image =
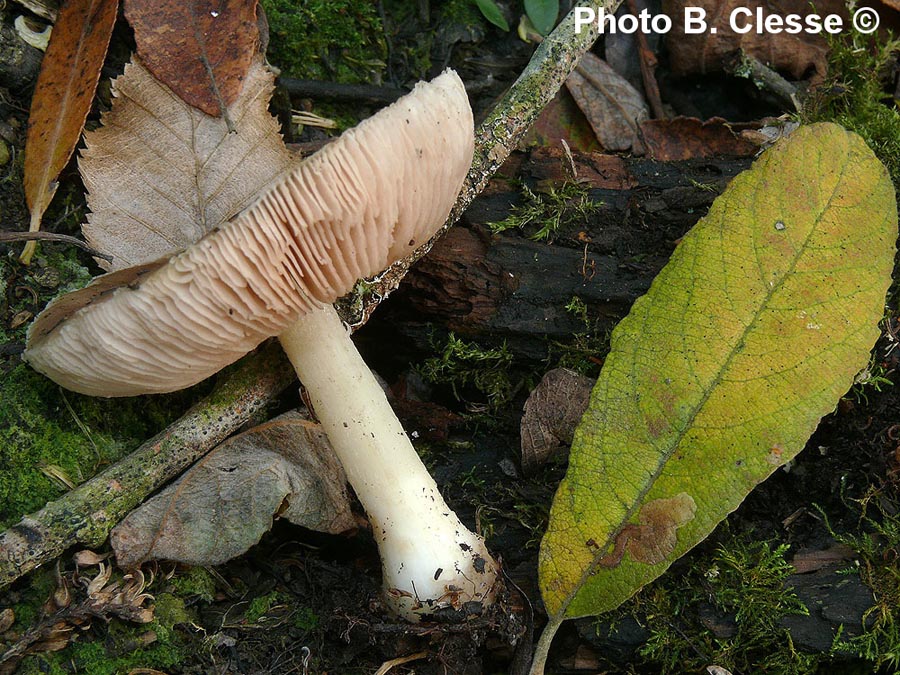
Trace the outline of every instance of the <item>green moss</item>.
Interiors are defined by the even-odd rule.
[[[187,641],[175,626],[193,623],[197,620],[182,599],[170,593],[159,593],[154,600],[154,618],[149,624],[133,624],[114,619],[107,623],[98,620],[94,622],[90,632],[82,633],[76,632],[74,640],[61,652],[40,654],[25,659],[19,671],[24,674],[41,673],[61,674],[75,672],[87,675],[122,675],[138,669],[156,669],[164,671],[180,664],[187,654]]]
[[[647,664],[664,673],[703,672],[709,663],[715,663],[733,672],[796,675],[813,673],[822,656],[801,652],[795,648],[787,630],[779,626],[779,620],[788,615],[806,615],[808,610],[784,582],[793,570],[785,558],[788,547],[755,540],[749,535],[740,537],[727,534],[724,541],[714,552],[706,557],[696,554],[689,572],[679,575],[669,574],[643,591],[621,611],[632,613],[642,621],[651,635],[639,652]],[[717,637],[699,621],[699,608],[710,603],[720,614],[733,618],[735,631],[731,637]]]
[[[599,210],[601,203],[592,201],[585,186],[570,180],[559,186],[551,186],[544,192],[535,192],[523,185],[521,189],[524,200],[522,204],[515,207],[507,218],[501,221],[488,223],[490,230],[496,234],[510,229],[525,228],[529,238],[534,241],[551,241],[561,227],[583,222]]]
[[[286,74],[293,77],[352,83],[367,83],[378,82],[384,69],[387,52],[381,23],[375,3],[344,0],[262,0],[270,26],[269,60]]]
[[[416,369],[424,379],[430,383],[450,385],[457,400],[461,400],[465,389],[469,389],[482,394],[491,410],[496,410],[510,401],[515,390],[509,371],[513,361],[513,356],[504,343],[498,348],[484,348],[473,342],[467,342],[450,333],[444,345],[435,345],[440,352],[439,356],[429,358]]]
[[[54,571],[45,567],[35,571],[29,577],[29,585],[23,589],[18,597],[18,601],[11,606],[15,616],[14,629],[20,633],[26,630],[42,616],[44,603],[51,597],[57,586]]]
[[[554,367],[560,367],[569,369],[589,377],[598,377],[601,366],[601,359],[609,350],[609,332],[599,330],[598,321],[590,318],[587,305],[578,296],[573,296],[564,309],[579,319],[583,326],[582,330],[577,331],[572,334],[572,339],[566,342],[555,341],[551,343],[549,351],[551,364],[555,362]]]
[[[270,593],[262,596],[258,596],[251,601],[245,613],[244,617],[247,622],[251,624],[255,624],[279,602],[280,596],[276,590]]]
[[[876,488],[871,488],[862,498],[856,501],[860,511],[859,532],[846,534],[832,533],[836,540],[852,548],[858,555],[860,564],[849,572],[859,574],[866,585],[872,589],[876,603],[864,616],[863,633],[857,637],[845,638],[839,633],[832,648],[834,653],[851,654],[872,664],[873,670],[886,669],[890,672],[897,672],[900,667],[900,618],[896,614],[900,605],[900,519],[897,502]]]
[[[74,485],[81,483],[121,457],[176,418],[187,404],[184,396],[118,399],[100,399],[67,392],[26,365],[21,364],[4,376],[0,385],[0,527],[6,527],[26,513],[36,510]]]
[[[321,622],[320,618],[311,607],[300,606],[296,609],[293,616],[292,623],[296,628],[306,631],[312,631],[318,628]]]
[[[833,121],[861,135],[887,168],[896,186],[900,186],[900,115],[890,95],[885,93],[885,88],[900,45],[900,40],[892,39],[885,42],[873,41],[872,37],[852,31],[835,37],[830,41],[829,68],[829,86],[821,87],[808,103],[800,117],[803,122]]]
[[[215,576],[204,567],[191,567],[187,571],[179,573],[169,580],[169,587],[181,597],[197,597],[206,602],[212,602],[216,596],[217,585]]]

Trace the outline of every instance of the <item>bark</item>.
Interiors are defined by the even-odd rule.
[[[490,179],[516,148],[542,110],[555,95],[598,36],[595,23],[578,32],[575,31],[575,11],[578,7],[603,8],[612,14],[623,0],[603,0],[599,2],[583,2],[578,4],[540,44],[520,76],[476,130],[476,141],[473,162],[459,197],[445,224],[428,243],[406,258],[396,263],[368,284],[364,295],[357,294],[340,305],[352,326],[357,327],[364,324],[376,307],[399,286],[400,281],[412,265],[429,252],[434,244],[462,215],[478,194],[482,192]]]
[[[751,159],[714,160],[668,163],[600,155],[575,156],[579,176],[590,182],[589,197],[600,206],[590,220],[563,227],[550,242],[529,241],[522,232],[512,230],[492,236],[487,223],[503,220],[521,199],[517,192],[492,190],[475,200],[462,219],[466,227],[454,228],[411,270],[386,308],[384,318],[424,348],[428,347],[424,321],[460,334],[493,342],[505,341],[517,355],[543,359],[552,340],[569,341],[574,333],[585,332],[583,319],[564,309],[574,296],[583,301],[600,334],[612,328],[650,284],[669,256],[679,238],[703,215],[729,179],[747,167]],[[531,183],[564,180],[567,160],[558,153],[539,150],[521,167],[519,177]]]
[[[25,517],[16,525],[0,534],[0,589],[31,570],[59,556],[69,547],[78,544],[90,547],[100,545],[116,523],[160,486],[176,476],[250,420],[293,380],[293,371],[279,347],[273,344],[244,359],[209,396],[196,405],[174,424],[142,445],[126,458],[37,512]]]

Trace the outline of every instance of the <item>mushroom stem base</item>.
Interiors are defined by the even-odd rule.
[[[369,517],[381,553],[386,601],[398,614],[413,621],[442,607],[460,607],[469,601],[492,602],[498,567],[481,538],[468,530],[446,504],[390,406],[381,387],[360,356],[333,306],[308,313],[279,337],[311,399],[316,414],[345,469],[348,478]]]

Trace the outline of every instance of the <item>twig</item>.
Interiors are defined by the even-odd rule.
[[[655,71],[657,64],[656,56],[649,46],[646,34],[641,31],[637,31],[637,37],[639,57],[639,63],[645,91],[654,119],[665,119],[665,112],[662,105],[659,88],[655,75]],[[639,13],[636,0],[627,0],[629,10],[636,18]]]
[[[792,84],[775,71],[764,64],[757,58],[741,49],[740,49],[725,60],[724,67],[726,72],[734,76],[748,79],[755,85],[757,89],[770,95],[787,110],[799,111],[802,107],[798,96],[799,92],[798,88]]]
[[[429,242],[406,258],[396,263],[366,285],[365,298],[355,293],[339,304],[352,326],[363,325],[376,307],[396,288],[408,269],[419,259],[426,254],[441,235],[455,223],[515,148],[541,112],[557,92],[598,36],[595,23],[576,33],[575,26],[575,10],[580,7],[588,7],[597,12],[601,6],[609,13],[615,11],[622,0],[603,0],[599,2],[580,2],[539,45],[523,72],[476,131],[474,159],[461,193],[444,226]],[[357,307],[353,312],[348,307]]]
[[[276,346],[250,357],[212,394],[166,430],[114,466],[0,534],[0,589],[75,544],[94,546],[102,543],[114,525],[142,500],[226,438],[293,381],[293,371]],[[441,233],[450,227],[486,185],[490,177],[498,169],[598,35],[595,28],[575,33],[573,10],[538,48],[525,70],[477,131],[474,162],[461,194]],[[427,245],[379,277],[370,293],[359,300],[364,308],[354,323],[360,326],[388,293],[396,288],[408,267],[428,251],[436,237]],[[582,5],[612,11],[619,2],[608,0],[601,3],[592,2]]]
[[[91,247],[83,241],[75,237],[67,235],[41,231],[27,232],[10,232],[2,231],[0,234],[0,243],[19,241],[23,241],[44,240],[65,243],[76,246],[87,252],[94,257],[103,259],[109,262],[113,262],[113,257],[107,254],[102,253]]]
[[[287,386],[294,378],[293,370],[278,347],[273,344],[246,358],[210,395],[195,406],[176,422],[124,459],[57,500],[49,503],[0,535],[0,589],[31,570],[61,555],[68,547],[78,544],[97,546],[105,540],[111,528],[150,494],[182,471],[237,430]]]

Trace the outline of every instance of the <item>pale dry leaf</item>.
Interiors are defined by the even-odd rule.
[[[220,564],[249,550],[271,526],[276,515],[304,527],[335,534],[354,527],[344,473],[320,427],[293,411],[226,441],[188,471],[175,483],[134,511],[111,532],[111,541],[119,566],[131,568],[151,559],[172,560],[197,565]]]
[[[649,118],[649,109],[641,93],[601,59],[588,52],[566,81],[566,86],[589,122],[602,146],[609,151],[625,151],[632,148],[639,149],[640,143],[638,133],[640,123]]]
[[[135,58],[115,82],[112,109],[102,117],[103,127],[86,134],[86,147],[78,164],[88,191],[89,222],[83,226],[84,235],[92,247],[113,256],[113,262],[98,261],[108,270],[120,269],[170,256],[193,243],[244,208],[257,196],[258,192],[293,161],[280,136],[277,120],[268,112],[267,105],[273,89],[273,76],[259,56],[252,64],[239,97],[227,110],[236,132],[230,134],[225,121],[192,108],[152,76]]]
[[[559,449],[571,444],[575,428],[587,407],[594,380],[564,368],[557,368],[546,373],[539,384],[531,393],[526,401],[520,428],[523,471],[527,474],[533,473]]]

